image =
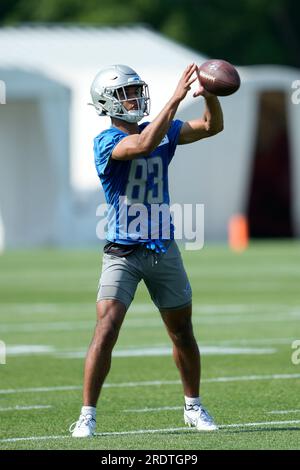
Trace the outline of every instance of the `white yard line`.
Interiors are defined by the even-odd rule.
[[[34,410],[47,409],[52,408],[52,405],[40,405],[24,406],[20,406],[18,405],[14,407],[0,408],[0,412],[9,411],[21,411]]]
[[[9,389],[0,389],[0,395],[2,394],[7,395],[5,394],[26,393],[40,393],[47,392],[66,391],[81,390],[83,386],[58,386],[56,387],[37,387],[29,388]]]
[[[0,306],[1,311],[3,314],[8,313],[21,314],[19,315],[36,314],[40,315],[43,314],[53,314],[68,310],[73,311],[80,312],[86,309],[95,309],[95,304],[91,303],[66,303],[68,304],[60,303],[1,303]]]
[[[269,414],[287,414],[296,413],[300,413],[300,409],[296,409],[292,410],[275,410],[267,412]]]
[[[179,406],[171,406],[159,407],[151,408],[145,407],[147,408],[129,409],[124,409],[123,412],[130,413],[142,413],[153,412],[168,411],[179,410],[183,410],[183,405]],[[300,409],[295,409],[297,410],[279,410],[277,411],[275,410],[271,411],[265,413],[269,414],[285,414],[296,413],[300,413]]]
[[[194,310],[193,325],[212,324],[228,324],[247,323],[262,323],[285,322],[296,322],[300,317],[300,311],[292,311],[284,313],[275,313],[273,312],[257,314],[249,314],[229,313],[203,314],[199,313]],[[5,323],[1,324],[1,333],[27,333],[38,332],[61,331],[68,331],[93,330],[95,323],[93,320],[87,321],[72,321],[68,322],[64,321],[53,322],[25,323],[21,324],[9,323]],[[147,318],[142,316],[131,318],[129,313],[129,317],[125,319],[126,328],[131,328],[133,329],[150,327],[153,328],[162,328],[162,322],[159,317]]]
[[[300,373],[298,374],[281,374],[259,375],[237,376],[219,377],[204,379],[202,379],[202,383],[220,383],[245,381],[276,380],[300,379]],[[0,389],[0,394],[33,393],[67,391],[81,390],[83,386],[77,386],[73,385],[71,386],[38,387],[29,388],[9,389]],[[125,388],[136,387],[151,386],[174,385],[181,384],[181,380],[171,380],[169,381],[149,381],[137,382],[115,383],[105,383],[102,387],[109,388]]]
[[[61,331],[89,330],[91,330],[94,326],[96,322],[90,321],[78,321],[74,322],[63,322],[27,323],[19,324],[9,323],[1,325],[1,333],[27,333],[38,332]]]
[[[60,435],[54,436],[49,435],[51,436],[38,436],[24,437],[10,438],[4,439],[0,439],[0,444],[3,443],[15,442],[26,441],[48,440],[54,440],[61,439],[65,439],[70,437],[70,435]]]
[[[18,345],[7,345],[6,352],[8,358],[12,356],[48,355],[65,359],[81,359],[85,358],[87,352],[86,348],[73,350],[62,350],[50,345],[16,344]],[[274,354],[278,351],[274,348],[243,347],[223,346],[206,346],[198,344],[200,345],[202,354],[207,355],[257,355]],[[172,349],[170,346],[140,347],[135,346],[135,347],[126,348],[122,349],[118,346],[113,352],[113,357],[145,357],[168,356],[172,355]]]
[[[259,355],[274,354],[278,351],[273,348],[256,348],[230,347],[208,346],[200,346],[201,348],[201,353],[204,355]],[[164,346],[162,347],[120,349],[116,348],[112,353],[113,357],[143,357],[172,356],[172,348],[168,346]],[[83,359],[86,355],[86,351],[75,351],[61,352],[57,351],[57,357],[69,359]]]
[[[288,313],[299,312],[299,307],[287,304],[209,304],[193,303],[193,309],[194,313],[203,315],[207,314],[212,315],[217,315],[253,313]],[[0,310],[2,315],[9,314],[33,315],[37,314],[40,315],[55,314],[63,312],[74,312],[79,313],[85,311],[95,312],[95,304],[91,302],[85,302],[81,303],[0,303]],[[130,307],[127,317],[133,315],[139,317],[144,314],[157,312],[156,307],[150,302],[134,302]],[[11,322],[7,325],[13,325]],[[14,324],[17,327],[19,323]]]
[[[200,344],[207,345],[212,343],[216,343],[219,345],[225,346],[250,345],[281,345],[290,344],[290,346],[295,339],[295,337],[288,337],[286,338],[267,338],[245,339],[240,339],[228,340],[204,342]]]
[[[186,427],[177,427],[173,428],[149,429],[127,431],[113,432],[108,432],[96,433],[95,436],[103,437],[104,436],[113,436],[147,434],[152,434],[166,432],[186,431],[190,431],[197,432],[195,429]],[[278,425],[299,424],[300,420],[290,420],[286,421],[272,421],[262,422],[242,423],[219,425],[219,429],[241,428]],[[71,435],[59,435],[53,436],[40,436],[20,437],[0,439],[0,443],[5,443],[25,441],[47,440],[58,439],[62,439],[71,438]]]
[[[267,380],[279,380],[294,379],[298,379],[300,378],[300,374],[271,374],[269,375],[257,375],[241,376],[223,377],[207,379],[202,379],[202,382],[212,383],[213,382],[227,382],[246,381]]]
[[[149,412],[154,412],[174,410],[183,410],[183,405],[181,406],[176,406],[170,407],[170,406],[155,408],[151,408],[133,409],[127,409],[123,410],[123,412],[132,413],[137,413],[142,412],[140,413]]]
[[[56,350],[54,346],[44,345],[26,345],[18,344],[16,345],[7,345],[6,350],[7,357],[14,356],[39,355],[50,354],[54,354]]]
[[[76,303],[72,303],[68,302],[69,303],[0,303],[0,310],[3,314],[7,313],[11,313],[23,315],[38,314],[38,315],[45,314],[52,314],[61,313],[62,311],[81,312],[85,310],[93,312],[95,311],[95,303],[89,302]],[[148,313],[152,312],[156,310],[155,306],[149,302],[142,303],[134,303],[130,308],[130,312],[143,313]]]
[[[245,423],[241,424],[241,423],[236,424],[220,425],[220,429],[226,428],[230,428],[249,427],[263,426],[274,425],[293,424],[300,424],[300,420],[287,420],[285,421],[273,421],[250,423]]]

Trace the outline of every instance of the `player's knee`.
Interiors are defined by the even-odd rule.
[[[117,325],[112,322],[108,322],[102,323],[100,320],[97,324],[96,328],[95,337],[95,343],[96,343],[98,347],[102,348],[109,349],[114,346],[117,340],[119,332],[119,328],[118,325]]]
[[[194,339],[193,331],[191,323],[188,323],[179,329],[170,333],[173,343],[178,347],[189,347],[193,343]]]
[[[94,340],[94,346],[102,348],[111,348],[116,342],[118,337],[124,314],[124,312],[122,311],[119,302],[109,301],[97,306],[98,320],[96,326]]]

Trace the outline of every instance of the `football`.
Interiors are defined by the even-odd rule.
[[[240,85],[240,77],[237,71],[234,66],[225,60],[213,59],[205,62],[198,67],[198,78],[202,86],[209,92],[217,96],[226,96],[230,95],[234,93],[239,89]]]

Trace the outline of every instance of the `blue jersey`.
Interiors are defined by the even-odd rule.
[[[106,237],[109,241],[127,244],[155,240],[174,239],[174,227],[172,223],[169,206],[168,167],[174,155],[183,121],[176,120],[171,123],[169,130],[156,149],[149,155],[126,161],[117,160],[110,158],[114,148],[127,134],[114,126],[100,133],[94,140],[94,152],[96,169],[102,185],[108,207],[107,217],[108,221],[108,227]],[[143,123],[139,127],[141,131],[150,123]]]

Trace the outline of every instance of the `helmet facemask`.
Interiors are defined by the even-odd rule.
[[[103,109],[111,116],[132,123],[137,123],[145,116],[149,115],[150,109],[150,98],[147,84],[138,85],[134,84],[119,87],[115,89],[111,88],[104,91],[108,99],[105,104],[102,104]],[[134,97],[129,97],[127,88],[132,86],[136,88],[136,92]],[[125,107],[127,103],[131,103],[136,104],[136,109],[133,108],[129,110]]]

